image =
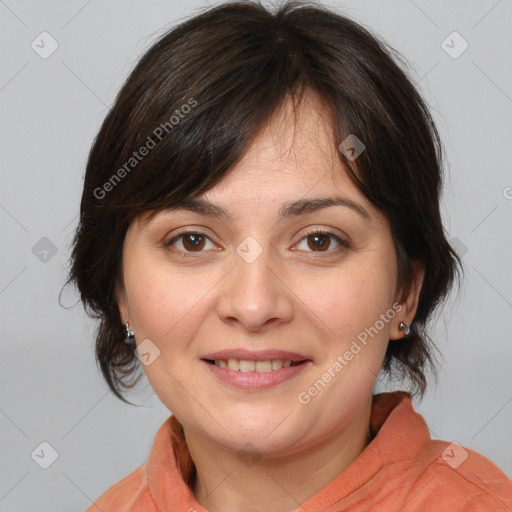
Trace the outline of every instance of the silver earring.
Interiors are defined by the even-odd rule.
[[[129,328],[129,324],[127,323],[125,323],[125,333],[126,333],[124,342],[127,344],[133,344],[135,341],[135,332],[130,330]]]
[[[406,337],[407,336],[408,336],[410,332],[410,327],[406,324],[404,322],[400,322],[399,326],[399,330],[403,331]]]

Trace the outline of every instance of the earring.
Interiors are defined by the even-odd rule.
[[[129,324],[127,323],[125,323],[125,333],[126,333],[124,342],[127,344],[133,344],[135,341],[135,332],[130,330],[129,328]]]
[[[406,324],[404,322],[400,322],[399,326],[399,330],[403,331],[406,337],[407,336],[408,336],[410,332],[410,327]]]

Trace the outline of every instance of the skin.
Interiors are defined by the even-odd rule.
[[[159,348],[161,354],[143,370],[157,395],[183,425],[187,443],[198,474],[192,490],[197,501],[211,512],[260,511],[289,511],[297,509],[350,465],[369,443],[369,423],[373,386],[390,340],[404,337],[397,325],[412,322],[422,281],[421,272],[406,296],[398,296],[396,254],[388,221],[351,182],[337,154],[339,142],[334,141],[319,99],[309,92],[294,118],[290,99],[276,113],[242,159],[222,181],[201,197],[229,210],[231,221],[182,210],[163,212],[147,225],[142,216],[129,227],[123,247],[123,284],[116,289],[121,318],[136,332],[137,345],[147,338]],[[206,353],[231,348],[292,350],[308,356],[313,362],[298,375],[270,389],[255,391],[240,390],[218,380],[199,358]],[[401,309],[308,404],[299,403],[298,394],[308,390],[366,328],[374,326],[380,315],[391,309],[399,301]],[[278,221],[278,211],[283,203],[300,199],[334,196],[345,197],[366,210],[368,219],[348,206],[332,206]],[[262,247],[262,254],[250,264],[236,253],[237,246],[250,235]],[[249,467],[237,457],[237,452],[250,441],[260,461]],[[207,235],[196,248],[187,235],[175,239],[184,228]],[[333,234],[349,244],[347,248],[332,237],[306,236],[313,229]]]

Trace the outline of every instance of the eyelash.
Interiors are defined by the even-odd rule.
[[[350,248],[351,246],[348,241],[342,239],[333,233],[320,230],[313,230],[304,235],[298,243],[311,236],[316,235],[328,236],[332,238],[340,244],[340,247],[331,250],[323,251],[306,251],[316,255],[336,253],[344,249]],[[190,235],[199,235],[214,243],[204,232],[188,230],[180,233],[175,236],[170,240],[164,243],[165,247],[177,253],[183,257],[195,257],[194,254],[200,254],[205,251],[199,251],[195,252],[191,251],[184,251],[173,247],[173,244],[181,238]]]

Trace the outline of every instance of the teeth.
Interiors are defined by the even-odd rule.
[[[268,372],[272,371],[271,363],[270,359],[265,361],[257,361],[255,364],[255,370],[259,372]]]
[[[232,359],[226,360],[214,360],[215,365],[235,371],[247,372],[251,372],[255,371],[260,372],[269,372],[283,368],[290,367],[291,365],[291,360],[274,360],[256,361]]]
[[[227,364],[228,368],[232,370],[237,371],[239,370],[239,367],[240,361],[235,359],[229,359]]]
[[[283,365],[283,361],[279,360],[272,360],[271,362],[271,366],[272,370],[276,370],[281,369]]]
[[[250,372],[255,371],[256,365],[257,364],[253,361],[240,360],[239,364],[239,368],[241,372]]]

